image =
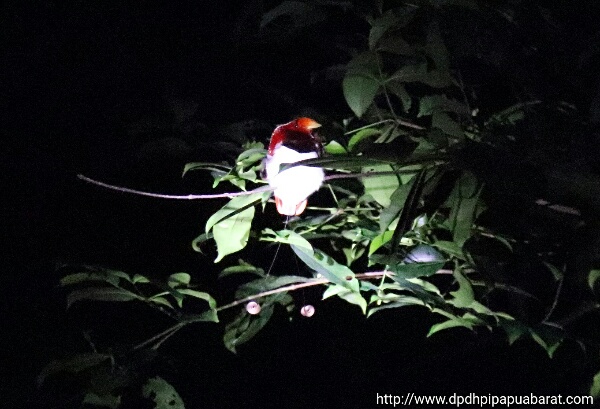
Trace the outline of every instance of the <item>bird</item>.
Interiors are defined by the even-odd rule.
[[[280,171],[281,165],[320,157],[323,153],[323,147],[321,141],[313,130],[322,126],[311,118],[301,117],[290,122],[276,127],[272,134],[266,157],[263,162],[263,176],[273,190],[277,210],[281,215],[296,216],[304,212],[307,205],[307,198],[321,187],[324,179],[324,172],[322,168],[307,166],[296,166]]]

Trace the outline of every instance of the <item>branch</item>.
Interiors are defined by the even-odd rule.
[[[200,195],[196,194],[184,195],[173,195],[153,193],[149,192],[132,189],[109,184],[89,178],[82,174],[78,174],[77,177],[83,181],[113,190],[144,196],[166,199],[187,200],[212,199],[223,198],[232,198],[232,197],[248,195],[256,193],[260,193],[273,190],[270,186],[266,186],[249,191],[234,192],[230,192],[219,194],[204,194]]]
[[[270,186],[265,186],[248,191],[233,192],[229,192],[218,194],[201,194],[175,195],[155,193],[128,188],[110,184],[90,178],[82,174],[78,174],[77,178],[85,182],[106,188],[112,190],[144,196],[164,199],[185,200],[199,200],[208,199],[231,198],[239,196],[243,196],[275,190]],[[361,178],[396,174],[407,173],[415,173],[414,169],[410,170],[385,171],[379,172],[370,172],[347,174],[338,174],[326,176],[324,179],[325,182],[331,180],[342,179]],[[442,164],[442,162],[433,164]]]
[[[220,311],[231,308],[244,303],[250,301],[265,297],[274,294],[292,291],[303,288],[325,284],[329,283],[330,280],[323,278],[314,278],[307,282],[299,283],[277,288],[275,289],[262,292],[237,300],[218,308],[215,310]],[[368,280],[382,277],[395,275],[395,273],[388,271],[378,271],[374,272],[368,272],[355,274],[355,278],[359,280]],[[440,269],[435,274],[450,274],[453,273],[449,270]]]
[[[314,278],[307,282],[294,284],[258,293],[232,302],[217,308],[216,311],[222,311],[244,303],[278,293],[293,291],[298,289],[330,283],[330,281],[324,278]],[[134,351],[142,348],[154,342],[156,342],[152,349],[157,349],[165,341],[186,325],[196,321],[183,321],[175,324],[170,327],[133,347]],[[388,271],[375,271],[355,274],[355,278],[362,280],[368,280],[382,277],[395,275],[395,273]],[[452,274],[453,271],[441,269],[436,272],[436,274]]]

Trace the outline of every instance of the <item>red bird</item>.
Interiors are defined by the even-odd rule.
[[[279,170],[281,165],[319,157],[323,152],[322,144],[318,137],[313,133],[313,129],[322,126],[310,118],[302,117],[277,127],[272,134],[268,152],[264,162],[265,178],[273,189],[277,209],[280,214],[290,216],[299,215],[304,211],[307,205],[307,198],[321,187],[324,177],[324,172],[320,167],[298,166],[287,169],[281,172]]]

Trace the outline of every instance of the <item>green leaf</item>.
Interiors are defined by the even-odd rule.
[[[168,308],[172,309],[174,308],[173,306],[166,298],[162,297],[150,297],[146,300],[149,302],[151,302],[162,305]]]
[[[154,409],[184,409],[185,406],[183,401],[173,386],[157,375],[156,377],[148,379],[142,388],[142,394],[144,398],[154,401]]]
[[[551,359],[556,350],[561,344],[564,339],[564,334],[562,329],[552,326],[544,324],[541,324],[533,328],[530,329],[530,333],[533,339],[541,346],[545,349]]]
[[[437,332],[447,329],[457,327],[464,327],[471,330],[473,329],[473,323],[470,322],[457,317],[457,319],[452,319],[436,324],[432,325],[427,335],[429,337]]]
[[[231,167],[225,164],[214,163],[210,162],[192,162],[185,165],[183,170],[182,177],[189,171],[198,170],[206,170],[220,174],[224,174],[228,173],[231,169]]]
[[[432,326],[427,336],[429,337],[435,333],[445,329],[456,327],[464,327],[472,330],[475,323],[479,323],[482,321],[472,315],[466,314],[462,317],[457,316],[447,311],[438,308],[434,308],[431,312],[438,313],[450,319],[443,322]]]
[[[128,282],[132,282],[131,277],[126,273],[122,271],[102,268],[91,266],[86,266],[91,271],[87,271],[71,274],[61,278],[60,285],[64,286],[94,281],[101,281],[109,283],[115,286],[119,285],[120,280],[124,280]]]
[[[371,128],[367,128],[359,131],[354,134],[350,139],[348,143],[348,150],[353,153],[356,149],[360,142],[367,138],[381,135],[381,131],[379,129]]]
[[[323,294],[322,299],[324,300],[333,296],[335,296],[341,293],[348,291],[349,290],[345,287],[340,285],[334,284],[332,284],[327,287]]]
[[[390,35],[379,41],[377,48],[378,51],[382,51],[404,56],[411,56],[415,54],[415,49],[405,40],[399,35]]]
[[[348,105],[357,117],[360,118],[366,111],[373,102],[374,99],[380,86],[379,80],[371,76],[356,74],[348,72],[343,80],[342,86],[344,96]]]
[[[65,286],[88,282],[92,282],[96,281],[109,283],[113,285],[118,285],[119,279],[108,275],[103,272],[90,271],[92,272],[83,272],[71,274],[61,278],[60,283],[61,286]]]
[[[396,71],[387,81],[389,83],[394,83],[398,84],[422,81],[427,74],[427,67],[426,63],[421,63],[417,64],[411,65],[406,65]]]
[[[218,253],[215,263],[220,261],[224,256],[234,253],[242,249],[246,246],[249,236],[252,221],[255,211],[254,204],[264,199],[265,193],[256,193],[244,196],[233,197],[230,202],[210,217],[206,224],[206,234],[212,230],[217,247]]]
[[[339,157],[323,157],[305,160],[283,165],[280,167],[280,171],[282,171],[297,166],[317,166],[328,169],[349,170],[358,170],[365,166],[388,164],[396,163],[394,161],[368,157],[366,156],[346,156],[342,157],[338,156]]]
[[[202,249],[200,247],[201,244],[210,239],[213,239],[214,236],[212,232],[210,233],[205,233],[201,234],[192,241],[192,246],[193,250],[197,252],[202,253]]]
[[[329,143],[325,145],[324,149],[327,154],[334,155],[343,155],[347,154],[347,150],[338,142],[334,140],[329,142]]]
[[[597,399],[600,398],[600,370],[593,378],[589,393],[590,395],[591,396]]]
[[[351,290],[357,292],[359,291],[359,283],[354,274],[348,267],[338,263],[333,259],[324,253],[312,250],[312,246],[309,248],[292,244],[291,247],[296,254],[305,264],[328,280],[333,283],[338,284]]]
[[[397,175],[392,174],[390,175],[381,175],[363,178],[361,181],[365,189],[365,194],[371,195],[378,203],[384,207],[390,206],[392,194],[397,190],[400,185],[399,179]],[[394,170],[392,166],[384,164],[363,167],[361,171],[362,173],[375,172],[390,172]]]
[[[150,280],[146,277],[139,274],[135,274],[132,279],[132,283],[134,284],[143,283],[150,283]]]
[[[455,298],[450,302],[458,308],[465,308],[471,305],[474,300],[474,292],[471,283],[461,270],[457,267],[453,272],[453,274],[459,286],[459,290],[449,293]]]
[[[512,319],[501,318],[499,322],[501,327],[503,328],[507,335],[508,341],[511,346],[516,340],[529,333],[529,328],[520,322],[516,320]]]
[[[470,115],[470,111],[466,105],[458,101],[449,99],[444,95],[431,95],[429,96],[425,96],[420,99],[419,112],[417,116],[420,117],[430,115],[436,112],[453,112],[458,114],[467,116]]]
[[[55,360],[51,362],[43,368],[40,374],[37,378],[38,387],[42,385],[48,377],[61,372],[76,373],[86,370],[111,360],[113,359],[112,355],[107,354],[89,353],[79,353],[68,359],[62,360]]]
[[[472,227],[475,220],[477,207],[479,203],[479,199],[482,189],[476,177],[471,172],[465,171],[458,180],[450,196],[453,200],[450,218],[453,224],[452,229],[455,243],[461,247],[464,243],[471,235]]]
[[[168,281],[168,286],[172,288],[176,288],[182,286],[186,286],[190,285],[191,277],[188,273],[182,272],[178,273],[176,273],[169,276]]]
[[[411,278],[426,277],[434,275],[439,270],[443,267],[445,263],[443,262],[410,263],[406,264],[400,263],[396,264],[388,265],[388,269],[393,272],[399,277],[406,278]]]
[[[258,333],[269,321],[273,313],[273,304],[263,304],[261,307],[261,311],[258,315],[250,316],[244,309],[242,312],[235,320],[226,326],[223,339],[225,345],[231,352],[236,353],[236,347],[248,341]]]
[[[254,266],[248,263],[241,259],[238,260],[239,266],[231,266],[224,269],[219,274],[218,278],[222,278],[230,275],[237,274],[254,274],[263,277],[265,274],[263,269]]]
[[[83,399],[82,404],[87,405],[91,405],[95,407],[103,407],[111,409],[117,409],[121,404],[121,396],[116,396],[109,393],[107,394],[98,394],[91,392],[85,394]]]
[[[311,281],[312,279],[307,277],[288,275],[284,276],[266,276],[262,278],[248,282],[239,287],[235,295],[237,299],[244,298],[262,292],[298,283],[307,282]]]
[[[591,269],[588,275],[588,284],[591,290],[594,290],[594,288],[596,284],[600,278],[600,269]]]
[[[211,309],[199,314],[191,314],[185,315],[184,319],[181,321],[187,323],[200,322],[213,322],[218,323],[219,321],[218,315],[216,309]]]
[[[426,54],[432,59],[437,69],[448,69],[450,65],[450,60],[448,51],[442,39],[438,25],[435,22],[430,24],[428,28],[427,39],[425,50]]]
[[[358,305],[360,307],[364,314],[366,314],[367,302],[359,292],[355,292],[343,286],[334,284],[329,286],[325,291],[322,297],[324,300],[333,296],[337,296],[342,299],[352,304]]]
[[[369,48],[373,51],[377,46],[377,44],[382,36],[392,27],[399,28],[397,24],[401,21],[400,17],[395,14],[393,10],[388,10],[380,16],[378,18],[374,18],[369,21],[371,25],[368,42],[369,42]]]
[[[178,289],[177,291],[182,294],[190,296],[196,298],[201,299],[208,302],[209,306],[212,310],[216,308],[216,302],[213,297],[209,294],[205,292],[195,291],[197,290],[190,289],[184,288],[186,289]]]
[[[408,112],[412,106],[412,98],[408,93],[402,81],[398,79],[394,79],[396,80],[391,80],[386,82],[385,86],[387,91],[398,97],[402,103],[404,112]]]
[[[380,214],[379,226],[382,233],[386,231],[395,219],[399,217],[404,207],[415,180],[414,175],[412,175],[410,180],[406,183],[398,186],[398,187],[390,196],[390,203]]]
[[[465,257],[460,246],[455,243],[451,241],[438,240],[431,245],[437,248],[442,251],[450,255],[464,261]]]
[[[422,306],[427,306],[422,300],[416,297],[411,296],[399,295],[394,296],[394,301],[376,307],[370,308],[368,313],[367,318],[379,311],[387,309],[398,308],[408,306],[415,306],[413,305]],[[370,303],[372,303],[376,300],[372,299]]]
[[[460,141],[464,140],[465,136],[462,128],[459,123],[453,120],[449,115],[444,112],[434,112],[432,118],[432,127],[437,128],[443,131],[444,133],[453,137]]]
[[[434,88],[445,88],[454,85],[458,85],[456,81],[452,76],[449,70],[445,69],[437,69],[428,71],[421,81],[422,82]]]
[[[424,304],[431,305],[436,305],[443,300],[438,289],[432,283],[416,278],[411,278],[407,279],[394,274],[390,277],[399,285],[399,289],[411,292],[424,302]]]
[[[352,304],[359,306],[361,309],[363,314],[366,314],[367,302],[361,294],[360,292],[356,292],[349,290],[347,290],[338,294],[338,297]]]
[[[122,302],[136,300],[143,300],[144,298],[130,291],[119,288],[95,287],[88,287],[90,288],[77,289],[68,294],[67,299],[67,308],[69,308],[75,301],[88,300],[112,302]]]
[[[370,244],[369,251],[368,255],[370,256],[377,251],[380,247],[384,245],[392,239],[394,232],[391,230],[386,230],[386,231],[380,234],[373,239]]]
[[[251,148],[246,150],[240,154],[236,160],[236,167],[240,167],[242,169],[251,166],[256,166],[260,165],[267,152],[262,146],[259,148]]]

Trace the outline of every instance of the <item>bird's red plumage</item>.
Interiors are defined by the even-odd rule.
[[[302,117],[277,127],[272,134],[268,150],[268,155],[273,155],[277,145],[282,144],[287,145],[296,151],[303,152],[316,151],[320,156],[322,153],[322,146],[318,137],[314,134],[312,130],[321,126],[317,122],[309,118]]]

